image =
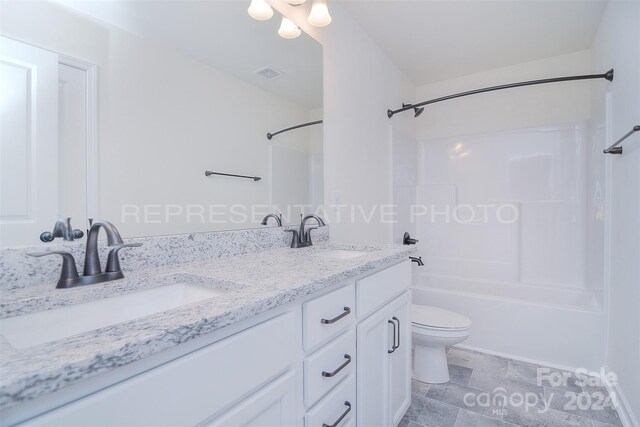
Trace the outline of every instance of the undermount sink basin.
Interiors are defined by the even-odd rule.
[[[329,250],[325,250],[319,253],[319,255],[329,258],[340,259],[351,259],[359,257],[368,254],[368,252],[362,251],[353,250],[337,249],[331,249]]]
[[[0,332],[14,348],[24,348],[56,340],[143,317],[221,295],[224,291],[198,285],[178,283],[132,293],[64,307],[0,320]]]

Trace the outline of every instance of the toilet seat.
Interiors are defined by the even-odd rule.
[[[465,330],[470,328],[472,323],[469,319],[457,313],[443,309],[431,306],[412,304],[412,324],[417,327],[438,330]]]

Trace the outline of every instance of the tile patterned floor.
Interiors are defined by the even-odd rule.
[[[538,381],[538,370],[541,366],[467,350],[452,348],[447,353],[451,382],[444,384],[429,384],[412,380],[412,403],[399,427],[606,427],[623,426],[612,404],[603,404],[600,408],[592,406],[609,397],[604,387],[582,386],[575,374],[551,369],[552,380]],[[566,381],[556,383],[554,375],[566,375]]]

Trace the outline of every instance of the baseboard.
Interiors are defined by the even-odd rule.
[[[453,347],[475,351],[488,354],[518,361],[528,363],[539,365],[547,367],[571,372],[575,372],[579,369],[585,369],[571,366],[552,363],[545,361],[535,359],[527,358],[507,353],[498,352],[491,350],[483,348],[462,344],[458,344],[453,346]],[[600,376],[600,373],[591,373],[595,376]]]
[[[607,383],[609,381],[603,381],[610,395],[616,396],[614,403],[616,403],[616,408],[620,419],[624,427],[639,427],[640,423],[633,412],[625,395],[618,383],[612,385]],[[609,368],[605,365],[604,372],[608,374],[611,372]]]

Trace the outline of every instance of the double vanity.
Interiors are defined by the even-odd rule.
[[[0,405],[3,425],[162,425],[351,426],[398,425],[410,403],[411,297],[410,247],[341,245],[324,242],[303,249],[276,247],[267,250],[130,271],[122,280],[71,289],[55,289],[52,283],[14,289],[2,304],[0,370]]]

